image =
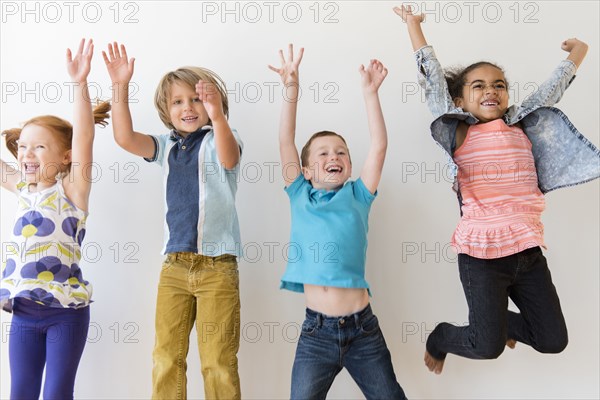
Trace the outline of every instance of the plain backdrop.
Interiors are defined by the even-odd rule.
[[[289,397],[290,376],[300,324],[305,314],[302,295],[279,290],[279,280],[284,270],[290,223],[289,206],[280,170],[277,137],[283,89],[278,76],[266,67],[279,64],[277,50],[293,43],[306,49],[301,68],[302,96],[298,112],[297,143],[301,146],[316,130],[333,130],[347,137],[357,179],[370,142],[357,68],[372,58],[381,59],[390,72],[379,92],[389,135],[389,147],[378,196],[371,210],[367,272],[373,295],[372,304],[383,329],[399,381],[411,399],[597,399],[599,395],[599,181],[547,194],[547,209],[543,215],[548,259],[569,329],[569,347],[560,355],[543,355],[522,344],[491,361],[473,361],[449,355],[442,376],[432,375],[422,363],[426,337],[438,322],[467,323],[467,306],[457,272],[456,258],[448,243],[460,216],[443,155],[429,135],[431,117],[417,84],[415,62],[405,26],[391,8],[400,2],[376,1],[221,2],[144,1],[130,2],[36,2],[2,1],[0,58],[1,76],[1,129],[9,129],[39,114],[53,114],[72,120],[71,88],[65,66],[66,47],[75,48],[82,37],[94,39],[96,47],[90,78],[92,97],[110,98],[110,82],[100,53],[110,40],[122,42],[136,59],[131,105],[135,130],[153,134],[167,133],[153,106],[154,89],[163,74],[180,66],[197,65],[215,70],[228,84],[231,124],[245,141],[237,203],[246,258],[239,263],[242,309],[241,342],[238,361],[244,399],[281,399]],[[94,284],[90,332],[77,377],[75,396],[81,399],[146,399],[150,397],[156,287],[162,260],[163,198],[160,168],[125,152],[114,143],[111,126],[96,130],[94,180],[82,266],[86,278]],[[566,56],[559,44],[572,36],[589,43],[589,53],[559,106],[592,143],[599,145],[599,3],[594,1],[463,2],[411,2],[428,16],[423,28],[443,65],[468,64],[482,59],[496,62],[506,69],[512,102],[521,102]],[[10,388],[8,345],[11,316],[1,314],[0,396],[8,399]],[[188,358],[189,398],[203,398],[203,387],[194,329]],[[1,191],[1,236],[4,243],[11,232],[16,203],[13,194]],[[344,370],[328,394],[333,399],[363,398],[359,389]],[[2,160],[15,161],[2,144]]]

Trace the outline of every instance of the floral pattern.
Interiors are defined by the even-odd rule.
[[[54,232],[55,226],[53,221],[43,216],[40,212],[34,211],[27,211],[22,217],[17,220],[13,231],[14,235],[23,236],[27,238],[34,236],[48,236]]]
[[[24,265],[21,270],[21,274],[22,278],[35,279],[48,282],[56,281],[57,282],[65,282],[71,277],[70,268],[66,265],[62,264],[61,260],[57,257],[52,256],[42,257],[39,261],[30,262]]]
[[[47,306],[77,308],[86,306],[91,302],[92,288],[91,284],[85,280],[79,264],[81,256],[81,245],[84,238],[87,213],[74,206],[65,195],[62,186],[62,182],[58,180],[57,184],[40,192],[29,192],[27,186],[20,187],[17,216],[11,238],[4,250],[6,262],[2,271],[0,287],[0,302],[3,309],[10,311],[12,302],[15,297],[27,298]]]

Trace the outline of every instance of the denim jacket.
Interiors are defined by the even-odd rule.
[[[508,126],[519,123],[532,144],[532,150],[538,177],[539,188],[544,193],[560,188],[587,182],[600,176],[600,151],[576,129],[563,112],[552,106],[558,102],[575,77],[576,66],[569,60],[563,60],[546,81],[520,105],[514,105],[509,108],[503,118]],[[453,150],[457,126],[461,120],[470,125],[478,123],[478,119],[473,115],[455,106],[450,96],[442,68],[431,46],[424,46],[415,53],[418,69],[419,84],[424,88],[427,104],[435,119],[430,127],[434,139],[448,155],[456,189],[456,176],[458,168],[452,159]]]

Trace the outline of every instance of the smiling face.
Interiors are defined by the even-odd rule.
[[[208,124],[209,120],[208,115],[195,90],[195,89],[180,81],[175,81],[171,86],[168,103],[168,111],[171,123],[174,127],[176,131],[184,137]]]
[[[508,95],[506,79],[503,72],[499,69],[491,65],[484,65],[474,69],[466,75],[461,97],[454,99],[456,106],[460,107],[465,111],[472,113],[481,122],[488,122],[503,117],[508,107]]]
[[[352,171],[352,167],[348,149],[345,143],[339,136],[329,135],[314,138],[310,144],[307,163],[302,169],[305,179],[311,181],[313,187],[317,189],[333,190],[338,189],[350,178]]]
[[[19,137],[17,158],[26,183],[31,184],[38,184],[38,187],[47,187],[53,185],[56,181],[56,174],[66,171],[71,161],[71,151],[67,149],[56,136],[58,134],[43,126],[32,124],[28,124],[22,130]]]

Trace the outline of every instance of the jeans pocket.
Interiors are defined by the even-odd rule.
[[[372,334],[378,331],[379,329],[379,325],[377,317],[375,315],[371,315],[371,316],[361,321],[360,328],[361,333],[368,335]]]
[[[162,271],[165,271],[171,268],[176,260],[176,258],[174,254],[168,254],[164,261],[163,262],[161,268]]]
[[[317,321],[315,320],[305,320],[302,325],[301,330],[301,335],[307,335],[311,336],[314,335],[317,329]]]

